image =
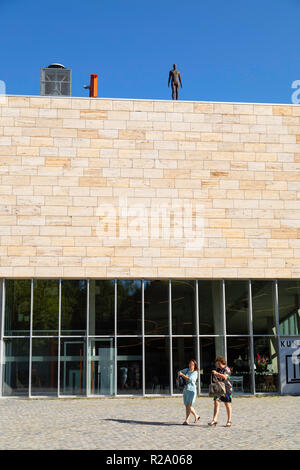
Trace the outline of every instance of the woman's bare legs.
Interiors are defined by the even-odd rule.
[[[213,421],[217,421],[220,405],[219,401],[217,400],[215,400],[214,403],[214,410]]]
[[[231,403],[225,403],[225,405],[227,413],[227,423],[230,422],[231,422],[232,409],[231,408]]]
[[[185,422],[188,424],[189,417],[191,413],[191,403],[188,403],[188,405],[186,405],[186,417]]]
[[[194,408],[191,406],[190,411],[191,409],[191,412],[193,415],[195,419],[195,421],[196,423],[199,417],[199,414],[198,416]]]
[[[191,413],[192,413],[195,419],[195,423],[196,422],[199,416],[198,416],[196,412],[192,406],[192,405],[191,401],[190,404],[189,402],[187,406],[186,404],[186,417],[185,421],[188,425],[188,421]]]

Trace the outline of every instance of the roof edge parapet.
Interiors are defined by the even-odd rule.
[[[221,101],[214,101],[206,100],[208,101],[194,100],[173,100],[167,99],[164,100],[160,99],[138,98],[121,98],[101,97],[93,98],[95,97],[72,96],[53,96],[31,95],[6,94],[3,96],[10,97],[37,98],[46,99],[71,99],[94,100],[129,101],[165,102],[178,103],[188,103],[221,104],[246,105],[256,105],[267,106],[265,105],[274,106],[291,106],[295,107],[300,106],[300,104],[292,103],[263,102],[255,102]]]

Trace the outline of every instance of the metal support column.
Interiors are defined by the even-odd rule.
[[[114,303],[114,340],[115,344],[114,365],[114,394],[116,397],[117,393],[117,356],[118,352],[117,335],[117,281],[115,278],[114,283],[115,283],[114,288],[115,295],[114,298],[115,302]]]
[[[281,370],[280,355],[280,340],[281,338],[280,333],[279,312],[279,308],[278,287],[278,280],[276,279],[273,286],[274,287],[273,292],[274,290],[274,303],[276,331],[277,348],[278,364],[278,388],[280,392],[281,395],[282,393]]]
[[[169,336],[170,343],[169,341],[170,353],[170,391],[171,397],[173,394],[173,363],[172,344],[172,296],[171,285],[171,281],[169,278],[169,332],[170,338]]]
[[[0,323],[0,396],[4,395],[3,394],[3,377],[4,371],[3,373],[4,361],[4,338],[3,340],[4,332],[4,321],[5,299],[5,279],[2,279],[1,286],[0,302],[1,308],[0,314],[1,312]]]
[[[89,365],[88,361],[89,353],[89,299],[89,293],[90,281],[91,280],[87,279],[87,313],[86,332],[86,349],[85,347],[86,355],[86,397],[88,397],[89,393],[88,394],[89,386]]]
[[[248,283],[248,313],[249,323],[250,345],[250,351],[251,383],[251,389],[253,394],[255,394],[256,390],[255,385],[255,381],[254,360],[254,350],[253,329],[253,317],[252,296],[252,287],[251,280],[249,280]]]
[[[196,350],[198,367],[199,368],[198,373],[198,394],[202,393],[201,392],[201,388],[200,371],[200,346],[199,341],[200,343],[199,334],[199,306],[198,287],[198,280],[195,280],[195,297],[196,295],[195,304],[196,326],[197,344],[197,352]]]
[[[57,370],[58,370],[57,392],[57,396],[60,397],[60,379],[61,359],[60,360],[61,353],[61,295],[62,281],[60,277],[59,282],[59,312],[58,319],[59,317],[58,334],[58,366]]]
[[[227,334],[226,315],[226,303],[225,294],[226,296],[225,287],[225,281],[223,278],[222,283],[222,303],[223,317],[224,335],[224,354],[227,362]]]
[[[142,279],[142,326],[142,395],[145,396],[145,335],[144,316],[144,279]]]
[[[29,360],[29,398],[31,398],[31,388],[32,366],[32,339],[33,319],[33,284],[34,280],[32,278],[31,280],[31,292],[30,311],[30,341]]]

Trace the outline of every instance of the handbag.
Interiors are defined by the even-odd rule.
[[[218,397],[225,396],[226,392],[225,384],[217,379],[212,373],[211,376],[211,382],[209,386],[209,396],[212,397]]]
[[[187,382],[186,381],[182,376],[178,377],[178,375],[176,381],[177,388],[181,391],[183,391],[184,388]]]
[[[226,381],[228,385],[228,390],[230,396],[231,392],[232,394],[233,388],[231,383],[228,378],[227,381]]]

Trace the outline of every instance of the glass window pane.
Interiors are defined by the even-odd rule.
[[[3,377],[3,396],[13,396],[28,395],[29,391],[29,339],[21,338],[14,338],[12,339],[8,339],[4,341]]]
[[[77,339],[67,339],[65,338],[61,340],[60,375],[60,395],[86,395],[86,353],[85,340]]]
[[[249,334],[248,306],[249,302],[248,297],[248,281],[225,281],[225,290],[226,312],[226,328],[227,334]]]
[[[33,306],[33,335],[58,335],[58,324],[59,302],[59,282],[56,280],[48,280],[38,279],[34,281]]]
[[[254,337],[254,357],[255,379],[256,392],[276,392],[279,390],[278,377],[278,365],[277,340],[273,337]]]
[[[250,339],[246,337],[242,338],[233,338],[227,337],[227,366],[231,369],[232,373],[230,380],[233,386],[233,392],[243,392],[252,393],[251,377],[250,352],[250,348],[249,343]]]
[[[170,347],[169,338],[145,338],[145,372],[146,394],[170,394],[170,363],[169,365]]]
[[[141,280],[119,280],[117,286],[117,314],[118,334],[123,335],[137,335],[142,333],[142,299]]]
[[[202,335],[215,334],[215,335],[219,334],[224,335],[224,321],[223,306],[222,281],[205,281],[199,280],[198,283],[199,307],[199,334]]]
[[[215,361],[216,357],[221,356],[225,356],[225,345],[224,336],[218,337],[200,338],[200,368],[201,392],[208,392],[209,385],[211,380],[211,371],[216,368]]]
[[[172,330],[174,335],[183,335],[196,334],[196,321],[195,298],[195,281],[183,280],[171,281],[172,291]]]
[[[58,352],[58,341],[54,338],[32,338],[32,361],[31,384],[32,390],[31,388],[32,395],[57,395],[57,374],[58,358],[57,360]]]
[[[90,280],[89,285],[89,335],[109,335],[114,334],[115,298],[115,282],[112,280]]]
[[[278,281],[278,293],[279,311],[280,335],[296,335],[300,334],[300,281]]]
[[[253,334],[276,334],[275,317],[274,312],[274,308],[273,281],[251,281],[252,297],[253,323]]]
[[[194,337],[190,338],[173,338],[172,341],[173,368],[173,393],[182,393],[182,391],[177,388],[176,382],[178,371],[188,367],[189,361],[194,358],[197,362],[197,344],[198,340]]]
[[[61,320],[61,335],[86,335],[87,308],[87,285],[85,280],[62,280]]]
[[[144,283],[144,307],[145,329],[145,334],[154,335],[165,335],[169,334],[169,282],[167,281],[156,280],[152,281],[146,280]]]
[[[5,279],[5,335],[12,336],[21,335],[30,335],[30,314],[31,292],[31,280],[19,280]]]
[[[107,395],[109,396],[114,395],[115,364],[114,359],[115,357],[114,338],[98,338],[96,339],[90,339],[89,344],[89,395]]]
[[[118,338],[117,343],[117,394],[142,394],[142,338]]]

